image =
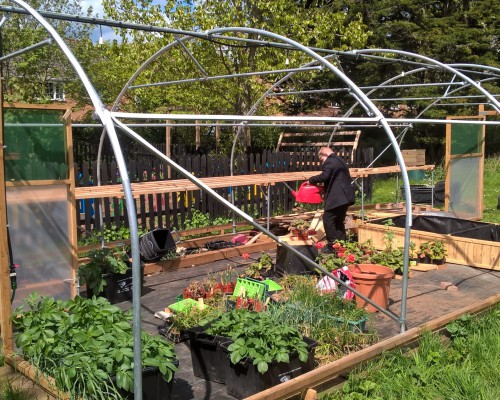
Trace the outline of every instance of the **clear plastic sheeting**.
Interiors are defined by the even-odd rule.
[[[57,299],[67,299],[71,298],[72,279],[71,260],[72,251],[69,240],[69,224],[68,217],[69,213],[68,190],[67,185],[21,186],[7,187],[7,208],[10,238],[12,246],[14,263],[20,265],[17,269],[17,289],[12,307],[20,305],[33,291],[41,295],[52,296]]]
[[[479,175],[483,170],[481,165],[482,161],[482,156],[477,157],[457,158],[450,160],[450,180],[449,201],[448,210],[459,218],[470,219],[482,217],[481,200],[482,187],[478,187],[482,180]]]

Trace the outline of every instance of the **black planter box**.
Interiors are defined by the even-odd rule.
[[[277,249],[276,263],[274,268],[276,273],[281,274],[310,274],[314,271],[304,261],[285,247],[283,246],[278,246]],[[315,246],[307,245],[298,245],[293,248],[298,251],[313,261],[317,258],[318,252]]]
[[[189,336],[192,362],[193,372],[196,377],[204,378],[206,380],[222,383],[225,383],[225,371],[224,363],[227,362],[225,353],[220,346],[220,343],[230,340],[228,337],[215,336],[205,333],[206,326],[202,327],[199,326],[188,329],[187,332]]]
[[[172,374],[172,379],[168,382],[166,382],[157,367],[149,367],[143,369],[142,378],[142,400],[170,400],[172,395],[172,390],[174,377]],[[119,389],[118,390],[123,399],[133,400],[135,394]],[[178,366],[180,361],[176,360],[173,365]]]
[[[227,356],[223,364],[226,371],[225,375],[228,394],[238,399],[242,399],[294,378],[312,370],[314,367],[314,355],[317,342],[304,336],[303,340],[308,344],[308,349],[309,355],[308,360],[304,363],[299,360],[298,353],[294,352],[289,355],[289,363],[277,362],[275,361],[270,364],[268,370],[263,375],[257,370],[257,366],[252,364],[252,360],[247,359],[236,364],[231,363],[227,348],[232,342],[230,341],[221,343],[220,346]]]
[[[107,298],[111,304],[113,304],[132,300],[132,270],[131,268],[124,274],[109,273],[104,275],[104,279],[106,280],[106,285],[101,293],[94,293],[92,289],[87,289],[87,298],[90,298],[94,295]],[[142,291],[144,281],[143,276],[144,269],[141,265],[141,293]]]

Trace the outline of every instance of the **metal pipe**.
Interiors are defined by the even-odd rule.
[[[23,0],[11,0],[15,3],[21,6],[39,22],[52,37],[63,52],[79,77],[88,94],[97,114],[108,131],[119,169],[123,179],[123,185],[127,207],[131,225],[131,237],[133,285],[133,308],[134,312],[133,321],[134,345],[134,391],[136,400],[142,400],[142,354],[140,310],[140,275],[139,252],[137,229],[137,223],[135,220],[135,206],[133,200],[130,183],[122,152],[119,145],[109,111],[107,111],[99,96],[79,63],[69,48],[54,28],[35,10]],[[138,290],[134,290],[137,286]]]
[[[0,62],[2,62],[7,60],[18,56],[28,52],[45,46],[53,43],[53,41],[50,37],[49,39],[45,39],[45,40],[36,44],[29,46],[25,48],[11,53],[0,58]]]
[[[203,82],[222,79],[229,79],[241,77],[246,77],[266,75],[283,73],[292,72],[301,72],[317,70],[322,70],[321,66],[316,67],[312,67],[289,69],[273,70],[253,72],[245,73],[224,75],[214,76],[208,76],[197,78],[192,78],[181,80],[172,81],[164,82],[160,82],[148,84],[135,85],[129,86],[129,89],[146,88],[150,87],[165,86],[176,84],[190,83],[197,82]]]

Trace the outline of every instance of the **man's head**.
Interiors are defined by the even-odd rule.
[[[318,155],[321,162],[324,163],[328,156],[333,153],[332,149],[328,147],[323,147],[321,148],[320,149]]]

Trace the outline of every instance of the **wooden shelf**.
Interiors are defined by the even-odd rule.
[[[315,175],[319,175],[320,171],[303,171],[301,172],[289,172],[218,177],[200,178],[200,181],[212,189],[254,185],[264,186],[273,185],[280,182],[300,181],[304,181]],[[187,179],[177,179],[173,180],[153,181],[132,183],[131,186],[134,198],[144,195],[153,194],[182,192],[200,190],[199,187]],[[111,197],[124,198],[123,186],[120,184],[110,185],[82,187],[75,188],[75,195],[77,200],[84,199],[90,199]],[[401,171],[400,166],[388,166],[390,167],[366,168],[351,168],[350,173],[352,178],[366,177],[370,175],[390,173],[397,173]],[[434,169],[434,165],[428,165],[417,167],[407,167],[408,170],[430,170]]]

